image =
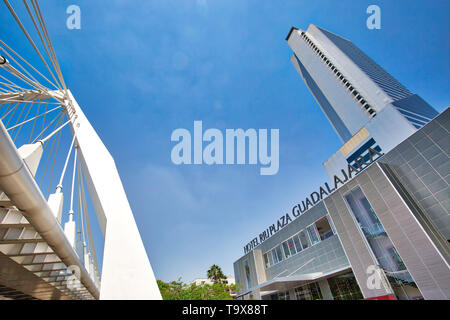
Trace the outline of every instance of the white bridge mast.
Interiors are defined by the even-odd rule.
[[[72,117],[71,128],[76,137],[76,141],[84,173],[89,191],[104,238],[104,249],[100,295],[100,299],[161,299],[161,295],[151,266],[144,247],[119,175],[114,160],[93,128],[68,89],[69,100],[67,107],[69,113],[74,112],[75,116]]]

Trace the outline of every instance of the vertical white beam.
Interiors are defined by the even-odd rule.
[[[94,207],[105,239],[101,282],[100,299],[162,299],[158,288],[154,274],[136,224],[116,167],[112,157],[93,128],[70,92],[68,91],[69,96],[74,108],[75,115],[71,124],[72,130],[76,132],[76,137],[79,149],[84,174]]]

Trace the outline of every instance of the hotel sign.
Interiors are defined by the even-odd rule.
[[[368,155],[367,159],[363,156],[359,156],[354,162],[354,164],[348,164],[347,168],[340,171],[341,175],[334,175],[331,187],[327,182],[317,190],[313,192],[300,203],[293,206],[291,214],[287,213],[278,219],[278,221],[270,226],[247,244],[244,247],[244,252],[245,254],[249,252],[283,228],[295,219],[332,193],[374,162],[383,155],[383,154],[376,150],[368,147]]]

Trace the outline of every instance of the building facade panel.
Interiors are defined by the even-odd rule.
[[[311,90],[322,110],[327,116],[329,120],[337,132],[343,142],[347,141],[354,134],[369,120],[369,116],[365,113],[357,103],[353,96],[349,94],[347,88],[341,85],[336,79],[334,75],[315,53],[309,48],[307,43],[300,36],[296,35],[291,37],[288,43],[294,51],[295,55],[298,59],[298,63],[307,71],[307,76],[310,77],[317,86],[314,91]],[[320,91],[333,108],[328,110],[319,98],[317,100],[317,92]],[[350,132],[350,136],[344,136],[341,130],[338,130],[339,126],[338,120],[343,122],[346,129]],[[337,117],[333,117],[331,111],[336,112]]]
[[[429,123],[421,130],[415,133],[409,138],[403,142],[398,147],[383,158],[383,162],[389,163],[392,170],[401,184],[402,184],[408,193],[412,195],[423,213],[430,219],[432,223],[442,236],[448,241],[450,238],[450,218],[448,202],[450,191],[448,180],[450,173],[450,163],[449,159],[450,147],[448,143],[450,139],[448,129],[441,124],[449,124],[447,119],[450,114],[447,108],[436,120]]]
[[[408,89],[406,88],[393,77],[374,61],[369,57],[350,41],[332,33],[319,27],[315,27],[324,35],[362,71],[388,95],[394,100],[397,100],[405,98],[411,95]]]
[[[391,97],[375,82],[370,77],[358,64],[358,59],[353,59],[354,57],[350,56],[345,53],[345,48],[349,45],[343,45],[339,46],[326,35],[325,30],[314,25],[310,25],[307,30],[306,33],[311,36],[327,55],[327,56],[340,71],[363,96],[366,101],[378,112],[388,103],[392,101]],[[342,39],[347,42],[350,43],[348,40]]]
[[[346,141],[350,139],[352,135],[344,123],[318,85],[311,76],[311,75],[308,71],[300,61],[294,53],[291,59],[291,63],[294,65],[298,72],[302,77],[305,83],[318,103],[327,118],[342,141]]]
[[[365,171],[371,178],[376,191],[366,190],[365,194],[373,206],[377,214],[396,249],[400,255],[414,280],[419,287],[422,294],[426,299],[450,299],[448,288],[450,283],[450,273],[446,262],[436,249],[431,240],[423,228],[416,219],[402,198],[378,165],[373,165]],[[386,212],[382,212],[376,203],[381,201],[386,203],[387,208]]]

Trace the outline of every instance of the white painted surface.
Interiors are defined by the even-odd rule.
[[[79,159],[83,165],[83,171],[94,207],[105,239],[101,285],[100,299],[162,299],[158,288],[155,277],[142,241],[129,204],[113,159],[75,100],[69,90],[69,96],[73,105],[76,117],[71,124],[72,131],[76,132],[76,142],[79,148]]]
[[[26,144],[22,146],[18,149],[19,154],[23,160],[33,177],[35,176],[41,158],[43,153],[43,148],[41,142],[36,142],[38,143],[30,144]]]
[[[55,217],[60,224],[61,222],[62,217],[63,199],[63,193],[59,192],[57,192],[49,195],[48,204],[53,213],[54,213]]]

